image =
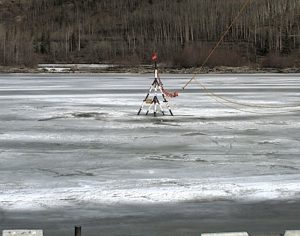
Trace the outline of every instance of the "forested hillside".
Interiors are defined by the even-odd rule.
[[[158,51],[161,61],[171,63],[178,66],[199,66],[216,42],[238,12],[245,0],[0,0],[0,65],[24,65],[29,66],[44,62],[60,62],[91,63],[107,62],[126,63],[147,63],[152,50]],[[208,62],[209,66],[221,65],[234,66],[257,64],[264,66],[290,67],[299,65],[300,45],[300,0],[253,0],[226,37],[222,45]]]

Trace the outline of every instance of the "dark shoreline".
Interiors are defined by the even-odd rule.
[[[123,65],[117,65],[100,68],[79,68],[75,65],[81,65],[79,64],[74,64],[74,66],[68,66],[64,67],[64,64],[59,64],[62,68],[62,70],[58,70],[49,68],[38,67],[34,68],[22,67],[0,66],[0,74],[7,73],[139,73],[144,74],[153,72],[153,65],[141,65],[137,66]],[[159,67],[160,73],[177,74],[244,74],[267,73],[300,73],[300,68],[253,68],[245,66],[246,67],[228,67],[222,66],[211,68],[206,67],[204,68],[195,67],[193,68],[179,68],[161,65]]]

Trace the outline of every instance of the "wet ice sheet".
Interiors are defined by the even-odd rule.
[[[72,204],[83,205],[87,202],[104,205],[119,204],[147,204],[168,203],[192,201],[222,200],[226,199],[247,202],[270,200],[293,200],[299,197],[300,188],[298,179],[300,175],[296,176],[288,176],[277,178],[266,177],[260,180],[262,178],[248,178],[247,182],[238,178],[232,179],[208,179],[200,181],[181,179],[156,179],[130,180],[109,181],[100,183],[86,182],[79,182],[78,187],[35,188],[33,192],[34,186],[13,189],[2,188],[1,195],[1,201],[6,209],[19,210],[46,209],[67,206],[72,206]]]
[[[236,110],[217,102],[206,94],[194,83],[176,99],[172,99],[171,104],[175,117],[149,117],[135,115],[152,81],[151,75],[110,74],[100,75],[69,75],[0,75],[0,197],[1,207],[7,210],[26,209],[47,209],[59,206],[79,205],[85,202],[116,205],[138,203],[145,204],[224,199],[243,201],[251,201],[293,199],[299,198],[300,189],[299,132],[299,108],[266,109],[238,106]],[[300,80],[298,75],[223,75],[198,77],[210,90],[223,97],[249,104],[289,105],[294,106],[300,104],[299,97]],[[172,89],[180,88],[191,76],[171,75],[162,75],[165,86]]]

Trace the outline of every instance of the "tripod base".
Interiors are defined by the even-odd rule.
[[[163,105],[168,110],[171,116],[173,116],[173,113],[169,105],[165,95],[162,90],[162,87],[157,78],[155,78],[150,88],[148,93],[143,101],[143,102],[137,114],[138,115],[140,115],[142,111],[145,111],[145,115],[147,115],[152,112],[155,117],[157,116],[157,113],[161,113],[162,115],[166,114],[163,108]],[[162,105],[158,98],[159,94],[162,99],[163,104]]]

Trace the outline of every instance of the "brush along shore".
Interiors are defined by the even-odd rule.
[[[80,66],[83,64],[47,64],[47,66],[39,66],[34,68],[24,67],[4,66],[0,66],[0,73],[143,73],[153,73],[153,65],[142,65],[136,66],[118,65],[96,66]],[[232,74],[239,73],[300,73],[300,68],[296,67],[292,68],[272,68],[250,67],[249,66],[235,67],[219,66],[211,68],[207,67],[201,68],[197,67],[187,68],[183,68],[159,65],[160,73],[193,74],[205,74],[209,73],[216,74],[224,74],[228,73]]]

